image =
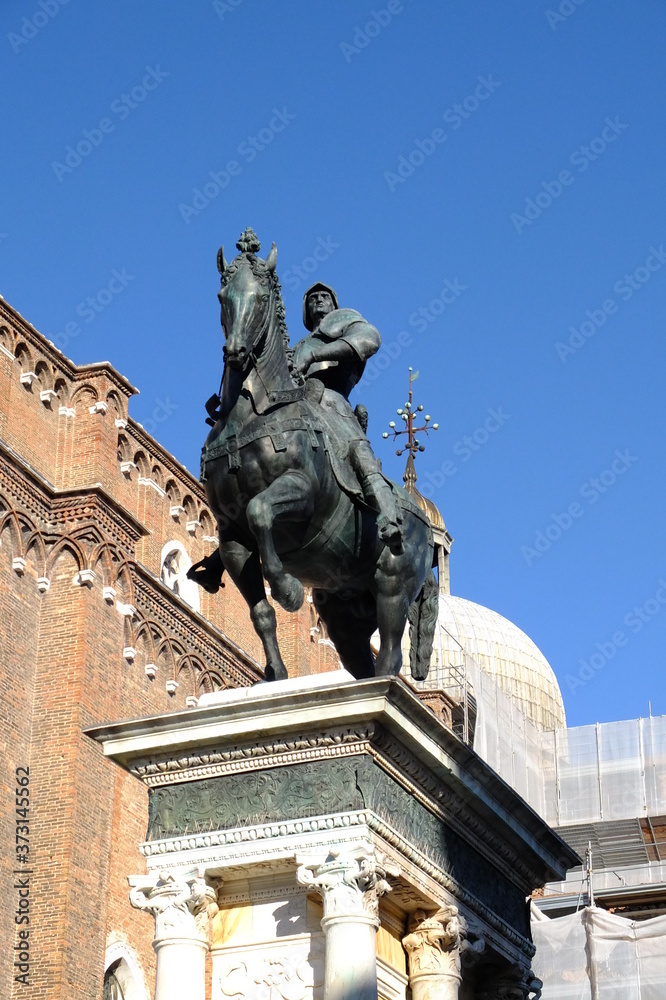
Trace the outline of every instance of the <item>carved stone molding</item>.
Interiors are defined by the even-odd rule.
[[[271,742],[261,744],[257,742],[231,750],[222,747],[212,748],[204,754],[174,756],[165,754],[140,760],[132,766],[133,773],[151,787],[198,779],[260,770],[303,761],[348,757],[355,753],[369,755],[380,767],[432,813],[448,825],[485,857],[507,878],[514,880],[519,876],[522,890],[529,893],[540,878],[518,853],[477,816],[469,807],[377,724],[349,728],[342,737],[341,730],[300,734],[278,745]],[[362,808],[365,803],[360,802],[356,808]]]
[[[150,788],[149,837],[157,842],[145,844],[144,852],[148,855],[207,846],[216,847],[241,841],[297,834],[307,830],[343,825],[345,814],[377,831],[386,841],[515,945],[521,953],[533,955],[533,948],[522,931],[526,916],[509,889],[512,882],[509,876],[500,877],[491,862],[476,852],[475,844],[454,829],[449,829],[438,810],[426,806],[417,790],[393,780],[389,769],[377,766],[372,754],[361,754],[289,764],[266,769],[242,770],[195,783],[180,781]],[[492,899],[485,900],[492,884]],[[256,821],[246,826],[248,816]]]
[[[350,746],[359,754],[365,753],[430,812],[453,829],[461,837],[487,858],[507,879],[514,880],[518,874],[522,881],[521,888],[527,893],[538,881],[538,877],[517,853],[499,837],[433,775],[378,726],[374,725],[366,729],[359,727],[349,731],[345,740],[341,740],[339,731],[321,734],[302,734],[295,738],[300,751],[290,760],[287,754],[295,752],[288,749],[281,761],[272,744],[255,744],[233,751],[235,766],[231,767],[232,757],[223,757],[228,751],[213,748],[209,754],[190,757],[147,759],[135,766],[134,773],[152,787],[182,782],[186,771],[188,779],[260,770],[303,760],[350,756]],[[311,749],[326,751],[308,754],[307,740]],[[366,803],[361,801],[354,807],[363,808]]]
[[[521,876],[526,895],[539,881],[539,876],[504,839],[495,835],[490,827],[473,812],[464,801],[434,775],[425,770],[419,760],[379,726],[377,734],[373,741],[378,763],[427,807],[454,829],[478,850],[490,858],[493,864],[507,877]]]
[[[534,945],[497,914],[441,867],[430,860],[409,841],[395,831],[372,812],[367,812],[366,821],[369,828],[425,873],[449,893],[467,906],[480,917],[504,939],[509,942],[521,953],[531,959],[535,953]],[[478,950],[484,950],[479,943]]]
[[[370,751],[370,740],[377,729],[372,722],[364,725],[332,729],[324,733],[305,733],[278,740],[257,742],[231,747],[212,747],[204,753],[193,753],[177,758],[166,755],[138,760],[130,768],[131,772],[151,788],[169,784],[175,780],[182,781],[268,768],[289,764],[349,755]]]

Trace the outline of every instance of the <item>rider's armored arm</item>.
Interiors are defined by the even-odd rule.
[[[364,319],[357,311],[349,309],[338,309],[324,317],[315,333],[315,339],[324,341],[321,351],[317,348],[317,360],[336,360],[340,357],[349,356],[342,351],[338,354],[334,349],[337,344],[345,343],[363,363],[375,354],[381,345],[381,338],[378,330]]]
[[[313,364],[331,361],[345,361],[365,363],[379,348],[382,339],[376,328],[365,321],[357,311],[349,309],[338,309],[325,316],[317,329],[298,343],[294,351],[294,364],[304,372]]]
[[[381,337],[376,328],[365,321],[359,313],[350,309],[338,309],[325,316],[317,329],[297,345],[294,352],[294,362],[302,371],[306,371],[313,364],[325,362],[360,362],[362,366],[381,346]]]
[[[352,359],[357,353],[352,346],[347,340],[342,338],[339,340],[330,342],[321,340],[315,336],[311,338],[309,360],[310,364],[327,361],[337,361],[347,359]]]

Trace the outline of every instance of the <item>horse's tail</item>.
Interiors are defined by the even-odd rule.
[[[425,680],[428,675],[432,651],[434,634],[439,608],[439,587],[433,571],[431,569],[419,594],[410,607],[408,616],[410,625],[410,669],[412,677],[416,680]]]

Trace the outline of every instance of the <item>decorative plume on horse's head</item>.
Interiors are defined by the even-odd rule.
[[[240,236],[236,244],[237,249],[242,253],[246,253],[257,254],[261,247],[261,243],[251,227],[247,227]]]
[[[279,327],[283,340],[292,377],[301,385],[304,379],[293,369],[293,351],[290,347],[286,318],[280,283],[276,272],[277,248],[274,242],[268,255],[265,260],[257,256],[261,244],[252,227],[246,227],[235,244],[240,253],[232,262],[226,262],[222,245],[217,252],[217,263],[222,289],[230,282],[234,275],[243,264],[248,265],[257,280],[268,281],[272,287],[275,298],[275,310]]]
[[[236,243],[236,247],[240,252],[239,256],[229,265],[225,259],[222,245],[218,250],[217,259],[217,265],[223,284],[225,280],[225,273],[231,268],[232,274],[235,269],[234,265],[245,260],[250,264],[254,273],[258,276],[263,266],[270,273],[274,273],[277,260],[277,248],[274,242],[265,261],[256,256],[261,247],[261,243],[251,227],[246,227]]]

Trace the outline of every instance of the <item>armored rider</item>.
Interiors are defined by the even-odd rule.
[[[380,332],[353,309],[339,308],[336,292],[330,287],[318,281],[306,291],[303,300],[303,323],[309,333],[295,347],[293,357],[294,367],[306,377],[310,387],[315,379],[324,387],[319,393],[319,402],[328,409],[334,409],[348,426],[348,457],[367,504],[378,513],[378,528],[381,539],[396,553],[402,550],[401,520],[393,491],[381,473],[381,467],[373,452],[362,425],[363,415],[367,427],[367,415],[352,411],[349,401],[349,393],[361,379],[367,361],[381,346]]]

